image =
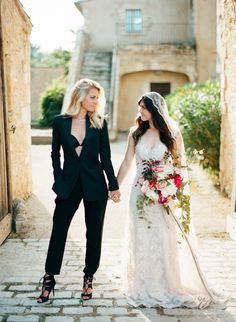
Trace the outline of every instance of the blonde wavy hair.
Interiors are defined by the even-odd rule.
[[[89,93],[90,89],[95,88],[98,90],[99,94],[98,106],[94,113],[88,112],[89,118],[90,118],[91,126],[94,128],[102,128],[103,124],[104,116],[104,110],[106,101],[103,87],[97,82],[93,80],[85,78],[83,78],[76,82],[73,88],[72,89],[68,106],[65,113],[66,116],[74,116],[78,114],[80,110],[81,106],[81,103]]]

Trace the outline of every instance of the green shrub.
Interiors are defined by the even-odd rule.
[[[41,126],[46,127],[51,127],[55,115],[57,115],[61,113],[62,103],[63,105],[63,99],[65,94],[66,86],[63,82],[58,81],[54,81],[50,86],[45,89],[45,91],[41,94],[40,105],[42,112],[42,117],[39,122]]]
[[[214,174],[218,175],[219,171],[220,141],[220,126],[221,122],[220,103],[220,88],[219,83],[211,80],[201,84],[189,84],[182,87],[166,97],[168,107],[173,118],[176,119],[180,126],[185,143],[187,153],[191,156],[196,156],[204,168],[211,170]]]

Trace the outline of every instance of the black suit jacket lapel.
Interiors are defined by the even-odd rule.
[[[90,135],[91,131],[91,124],[90,119],[88,115],[86,115],[85,133],[85,137],[83,143],[83,147],[81,153],[82,155],[83,151],[83,150],[87,148],[87,144],[86,144]]]
[[[89,147],[87,143],[88,142],[88,138],[89,138],[92,132],[91,124],[90,119],[88,115],[86,115],[85,133],[85,137],[83,141],[83,145],[80,156],[79,157],[79,158],[83,157],[83,155],[85,152]]]

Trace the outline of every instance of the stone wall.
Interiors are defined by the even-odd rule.
[[[124,131],[129,129],[133,125],[133,121],[137,113],[137,98],[143,93],[150,90],[150,83],[166,82],[171,84],[171,92],[188,82],[193,82],[197,80],[196,61],[196,54],[195,50],[187,46],[177,47],[173,45],[158,45],[156,46],[145,46],[141,48],[138,46],[130,46],[118,51],[116,71],[117,75],[116,84],[114,91],[112,130],[115,131]]]
[[[7,132],[9,136],[9,157],[10,161],[9,168],[11,183],[12,199],[19,197],[26,198],[31,192],[31,157],[30,153],[31,145],[30,122],[30,49],[29,36],[32,26],[28,16],[27,16],[18,0],[1,0],[1,8],[2,44],[3,57],[4,79],[4,93],[6,105],[7,123]],[[15,128],[15,132],[10,130]]]
[[[86,47],[86,42],[87,38],[83,30],[79,29],[77,32],[76,38],[75,45],[70,62],[68,80],[67,87],[63,102],[62,112],[65,112],[69,102],[71,90],[74,85],[76,82],[80,77],[84,54],[84,50]]]
[[[85,18],[85,24],[84,29],[89,36],[88,46],[89,44],[89,50],[110,51],[112,50],[117,32],[123,33],[124,29],[119,29],[118,23],[123,26],[125,22],[125,15],[126,9],[142,9],[143,27],[145,31],[145,35],[146,39],[150,33],[150,28],[153,23],[163,23],[163,25],[159,25],[155,27],[154,36],[162,29],[161,32],[165,32],[171,24],[186,23],[192,22],[193,17],[192,12],[191,1],[187,0],[149,0],[145,1],[141,0],[118,0],[114,1],[108,0],[93,0],[87,1],[81,0],[76,2],[79,9],[80,9]],[[105,20],[104,18],[104,9],[106,10]],[[176,28],[172,32],[177,32]]]
[[[137,116],[138,108],[137,102],[140,96],[144,93],[150,91],[150,83],[170,83],[171,87],[171,91],[173,91],[177,88],[187,83],[189,80],[187,76],[183,74],[171,72],[161,71],[157,71],[145,71],[130,73],[122,76],[120,82],[120,88],[118,110],[118,131],[127,131],[130,127],[134,125],[134,120]]]
[[[123,50],[120,50],[118,54],[120,62],[120,76],[128,73],[146,70],[167,71],[181,73],[186,74],[191,82],[197,81],[196,60],[196,54],[195,50],[190,47],[186,46],[162,45],[157,45],[155,46],[145,46],[140,48],[139,46],[130,46]]]
[[[31,70],[31,104],[30,102],[31,108],[31,121],[35,121],[39,119],[41,115],[40,102],[40,97],[42,93],[46,88],[47,86],[51,84],[54,79],[57,79],[64,76],[64,69],[62,68],[39,67],[32,67]]]
[[[235,207],[236,183],[236,84],[235,80],[236,70],[236,46],[235,48],[236,40],[236,4],[235,0],[218,0],[218,10],[217,14],[218,20],[218,35],[219,39],[218,44],[218,50],[220,59],[221,71],[221,85],[222,107],[222,120],[221,143],[220,172],[221,186],[223,191],[225,191],[228,195],[232,197],[232,207]]]
[[[208,79],[216,79],[216,60],[217,56],[216,41],[216,0],[195,0],[195,31],[197,54],[197,62],[198,82],[202,82]]]
[[[130,123],[134,113],[134,107],[129,110],[128,120],[124,121],[127,114],[123,114],[122,108],[126,109],[123,104],[127,96],[124,84],[128,82],[128,77],[132,82],[133,91],[129,96],[129,102],[132,107],[138,92],[143,92],[144,87],[148,89],[148,76],[156,82],[161,82],[161,78],[171,83],[173,90],[187,82],[203,81],[216,77],[216,0],[150,0],[146,1],[138,0],[118,0],[114,1],[106,0],[78,0],[77,5],[85,19],[84,31],[86,35],[86,45],[83,49],[87,51],[114,51],[111,75],[110,116],[112,121],[110,125],[110,132],[126,129]],[[140,33],[128,32],[125,27],[126,9],[142,9],[142,29]],[[141,82],[142,73],[146,73],[146,79],[144,83]],[[158,73],[165,73],[165,77],[153,77]],[[104,21],[104,8],[106,8],[106,18]],[[184,25],[187,29],[181,29]],[[195,25],[195,37],[193,31]]]

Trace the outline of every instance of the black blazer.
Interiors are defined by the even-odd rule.
[[[89,116],[86,116],[86,132],[81,153],[79,157],[75,149],[73,136],[71,134],[72,117],[61,115],[54,118],[53,126],[52,145],[52,150],[51,155],[53,168],[54,178],[53,190],[60,198],[65,199],[70,195],[80,175],[80,178],[85,198],[86,199],[91,201],[96,200],[103,200],[107,198],[108,194],[108,189],[104,173],[105,170],[110,192],[111,191],[119,189],[118,183],[116,179],[111,161],[111,157],[110,148],[107,125],[105,120],[102,129],[91,128]],[[62,147],[64,155],[64,160],[63,167],[61,167],[60,148]]]

